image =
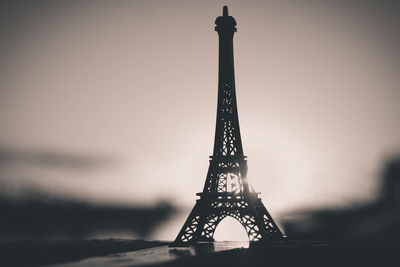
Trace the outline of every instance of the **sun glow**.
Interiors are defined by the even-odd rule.
[[[235,219],[228,216],[228,217],[224,218],[218,225],[215,232],[214,237],[215,241],[247,241],[249,240],[245,230],[243,226]]]

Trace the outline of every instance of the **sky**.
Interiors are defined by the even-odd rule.
[[[7,194],[20,196],[36,192],[105,203],[153,203],[163,199],[191,209],[204,183],[213,146],[217,100],[218,40],[214,27],[215,17],[222,15],[222,6],[227,4],[238,25],[234,39],[235,69],[239,116],[244,152],[248,157],[249,179],[272,215],[306,207],[346,206],[373,200],[379,187],[379,176],[386,160],[400,153],[400,109],[399,22],[399,4],[389,1],[88,1],[55,3],[51,1],[2,1],[0,31],[0,190]]]

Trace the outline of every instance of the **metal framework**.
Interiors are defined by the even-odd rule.
[[[249,184],[247,178],[247,160],[243,153],[237,110],[235,87],[233,56],[233,36],[236,31],[236,22],[234,18],[228,15],[228,8],[223,6],[223,16],[217,17],[215,29],[219,36],[219,73],[218,96],[217,118],[213,156],[210,156],[210,163],[204,188],[202,193],[196,193],[200,197],[177,236],[172,246],[185,246],[200,241],[213,241],[214,232],[220,221],[227,216],[231,216],[240,222],[246,230],[250,241],[282,239],[283,235],[263,204],[257,193]]]

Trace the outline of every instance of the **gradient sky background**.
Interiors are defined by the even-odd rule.
[[[222,6],[226,4],[238,23],[238,31],[234,38],[236,80],[239,114],[244,151],[249,161],[249,176],[256,190],[261,192],[264,203],[273,215],[304,207],[343,206],[374,199],[384,161],[400,152],[400,63],[399,5],[388,1],[311,1],[71,1],[61,3],[35,1],[1,3],[0,82],[0,144],[1,148],[0,187],[3,193],[21,195],[38,192],[93,201],[123,203],[145,203],[168,199],[181,206],[192,208],[196,193],[202,190],[213,145],[217,96],[218,41],[214,26],[215,18],[222,14]]]

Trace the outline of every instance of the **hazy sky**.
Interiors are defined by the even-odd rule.
[[[263,201],[272,214],[304,206],[343,205],[373,198],[381,169],[385,159],[400,152],[400,107],[399,4],[382,1],[328,1],[106,1],[102,2],[66,1],[63,5],[52,2],[28,1],[11,3],[2,2],[0,56],[0,146],[5,150],[0,171],[0,185],[5,191],[36,190],[86,199],[130,203],[166,198],[189,207],[194,204],[195,193],[202,190],[208,167],[208,156],[212,154],[217,99],[218,39],[214,27],[215,18],[221,14],[223,5],[227,4],[238,24],[234,42],[236,79],[239,115],[244,151],[249,161],[249,176],[256,190],[262,192]],[[83,168],[44,160],[40,165],[34,155],[51,158],[61,154],[61,161],[66,158],[102,159],[100,164]]]

